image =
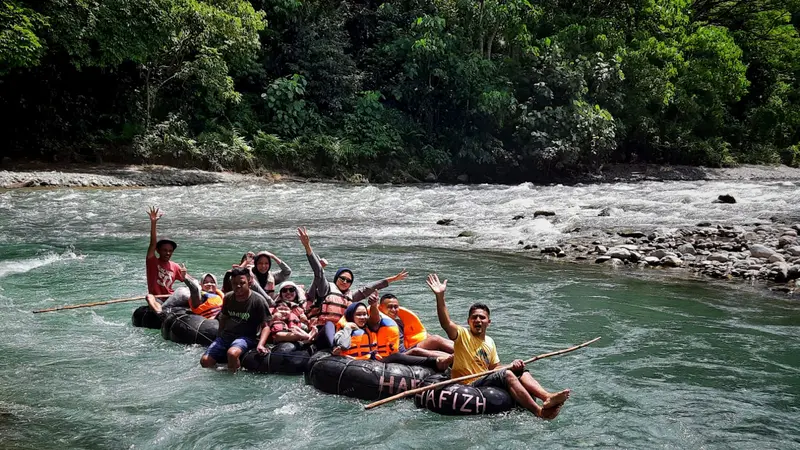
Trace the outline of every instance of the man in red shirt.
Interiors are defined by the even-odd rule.
[[[171,257],[177,245],[174,241],[167,239],[157,240],[157,221],[164,215],[158,208],[151,206],[148,212],[151,226],[150,233],[150,241],[146,259],[146,272],[148,288],[149,293],[155,295],[172,295],[174,291],[172,287],[175,280],[184,281],[180,266],[174,262],[171,261]]]

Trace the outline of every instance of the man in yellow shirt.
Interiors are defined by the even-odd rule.
[[[476,374],[497,368],[500,362],[493,339],[486,335],[486,330],[491,322],[489,307],[481,303],[474,304],[470,307],[468,319],[469,330],[451,321],[447,309],[444,296],[447,286],[447,280],[440,282],[437,274],[430,274],[427,280],[427,284],[436,296],[437,304],[437,312],[440,324],[454,344],[454,358],[451,377],[456,378],[467,375]],[[515,401],[538,417],[549,420],[557,417],[561,407],[570,395],[569,389],[554,393],[547,392],[524,368],[524,362],[518,359],[513,361],[509,369],[500,370],[472,381],[468,380],[463,384],[470,384],[475,387],[496,387],[508,391]],[[536,402],[535,397],[543,401],[541,406]]]

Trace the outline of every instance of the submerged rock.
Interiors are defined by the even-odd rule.
[[[453,223],[453,219],[447,218],[445,219],[441,219],[436,222],[437,225],[442,225],[447,226],[452,224]]]
[[[477,233],[467,230],[459,233],[457,237],[475,237]]]
[[[534,218],[541,216],[547,217],[556,215],[555,212],[542,210],[539,210],[534,212]]]
[[[716,203],[735,204],[736,202],[735,198],[733,196],[726,194],[720,196],[713,202]]]

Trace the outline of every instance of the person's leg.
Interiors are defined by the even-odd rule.
[[[405,354],[412,356],[432,357],[436,358],[441,357],[447,357],[453,355],[448,353],[436,350],[431,350],[419,348],[418,345],[414,347],[406,350]]]
[[[538,405],[534,399],[514,373],[510,370],[505,370],[504,376],[508,392],[518,404],[531,412],[537,417],[542,417],[542,408]]]
[[[432,357],[414,356],[407,353],[394,353],[383,359],[382,362],[389,363],[398,363],[408,365],[412,365],[428,367],[441,372],[445,371],[452,363],[453,359],[453,355],[449,355],[436,357]]]
[[[318,350],[326,349],[332,349],[334,345],[334,338],[336,331],[335,324],[332,322],[327,322],[323,325],[318,326],[318,331],[316,341],[315,340]]]
[[[151,310],[152,310],[157,314],[162,312],[162,305],[158,303],[157,299],[151,294],[147,294],[145,298],[146,301]]]
[[[450,340],[435,334],[428,334],[428,336],[422,341],[418,343],[415,347],[425,350],[435,350],[443,352],[450,354],[454,354],[454,343]]]
[[[551,393],[544,389],[537,380],[533,378],[529,372],[525,371],[519,378],[520,382],[526,390],[531,395],[542,400],[543,402],[543,408],[552,408],[565,402],[570,394],[570,390],[568,389],[555,393]]]
[[[256,347],[256,342],[252,339],[244,337],[234,340],[227,351],[228,371],[235,372],[241,367],[240,356],[245,353],[250,349]]]
[[[225,360],[228,346],[222,338],[218,337],[209,347],[201,358],[200,363],[203,368],[213,368],[221,361]]]
[[[173,294],[162,303],[162,308],[166,308],[181,307],[189,308],[189,304],[190,292],[187,287],[180,287],[175,290]]]

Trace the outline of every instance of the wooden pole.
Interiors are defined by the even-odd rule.
[[[124,298],[111,300],[98,302],[89,303],[74,305],[68,305],[32,311],[33,314],[39,313],[50,312],[71,309],[90,307],[105,305],[110,304],[127,302],[144,299],[144,296],[136,296],[138,297]],[[171,295],[164,294],[162,295],[155,295],[156,298],[166,298]]]
[[[477,378],[502,370],[509,369],[511,365],[503,366],[487,371],[476,374],[471,374],[421,387],[402,392],[367,405],[365,407],[366,410],[391,402],[398,399],[407,397],[415,394],[421,392],[452,384],[458,382]],[[600,336],[591,340],[569,348],[539,355],[524,361],[525,365],[538,360],[567,353],[587,346],[599,340]]]

